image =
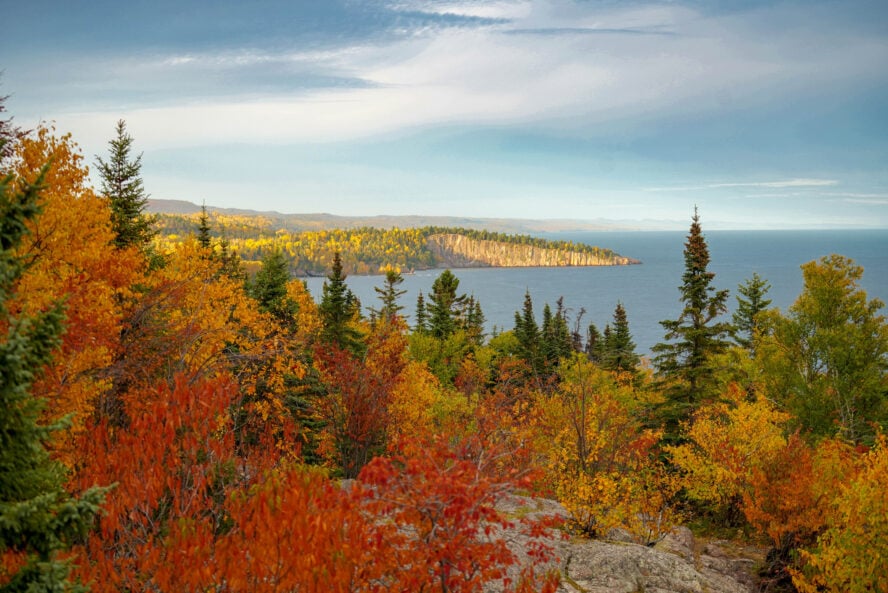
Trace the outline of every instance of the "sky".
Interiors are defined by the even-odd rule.
[[[60,132],[71,132],[90,164],[105,154],[117,120],[124,119],[142,157],[142,177],[150,197],[288,213],[324,212],[341,215],[405,214],[608,221],[643,228],[686,228],[696,205],[705,228],[888,227],[888,1],[775,1],[411,0],[129,0],[0,0],[5,26],[0,41],[0,94],[9,95],[5,108],[21,128],[52,121]]]

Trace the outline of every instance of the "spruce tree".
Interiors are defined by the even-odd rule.
[[[356,354],[363,354],[364,346],[360,332],[352,325],[359,312],[360,304],[345,283],[346,277],[343,270],[340,253],[336,251],[331,271],[322,289],[322,299],[318,309],[322,323],[321,339],[325,342]]]
[[[532,298],[528,290],[526,291],[522,311],[515,313],[515,322],[514,333],[518,341],[518,354],[531,368],[536,371],[540,370],[540,331],[534,315]]]
[[[667,400],[663,411],[668,430],[677,431],[679,422],[688,418],[703,400],[714,396],[714,371],[708,363],[711,357],[724,351],[730,345],[727,338],[731,330],[730,323],[716,321],[727,309],[728,290],[717,291],[712,285],[715,274],[708,270],[710,259],[708,247],[702,232],[696,207],[684,251],[685,269],[679,289],[683,309],[678,319],[661,321],[667,342],[659,343],[653,347],[654,359]]]
[[[754,346],[753,341],[758,330],[758,315],[769,307],[772,301],[764,297],[770,289],[770,284],[756,273],[744,283],[738,286],[739,295],[735,297],[739,306],[732,316],[734,327],[734,338],[737,343],[748,350],[754,355]]]
[[[52,432],[62,427],[64,422],[48,426],[38,423],[42,402],[29,393],[36,374],[50,359],[52,351],[58,346],[64,315],[59,304],[30,317],[11,313],[7,304],[14,296],[15,285],[22,272],[23,262],[14,253],[27,229],[26,222],[39,214],[38,197],[42,174],[34,184],[23,183],[21,190],[13,190],[13,179],[10,174],[0,178],[0,327],[5,328],[5,335],[0,338],[0,482],[0,553],[23,554],[24,565],[13,573],[4,575],[3,591],[54,592],[83,590],[68,581],[69,566],[57,556],[75,540],[85,536],[103,500],[105,489],[92,488],[75,499],[64,488],[64,467],[50,458],[45,446]]]
[[[585,344],[584,351],[591,362],[598,364],[601,362],[603,355],[603,347],[604,345],[602,336],[594,323],[590,323],[587,329],[586,343]]]
[[[371,310],[372,315],[379,317],[382,321],[388,323],[393,321],[405,307],[398,304],[398,299],[406,293],[406,290],[398,288],[404,281],[402,274],[396,270],[388,268],[385,275],[384,288],[374,287],[374,290],[382,303],[382,307],[378,310]]]
[[[280,249],[275,249],[266,255],[263,259],[261,267],[248,287],[250,295],[258,302],[260,310],[271,313],[282,321],[289,322],[297,306],[287,297],[287,284],[290,279],[288,261]]]
[[[640,358],[635,351],[636,347],[630,332],[626,311],[622,304],[618,301],[613,316],[613,329],[607,332],[605,351],[601,364],[604,368],[614,371],[634,371],[640,362]]]
[[[212,245],[209,222],[207,211],[205,204],[202,204],[201,209],[201,213],[199,218],[199,222],[197,239],[202,248],[206,249],[210,249]]]
[[[431,333],[436,337],[441,338],[449,337],[458,329],[457,316],[467,297],[463,295],[456,295],[460,280],[449,270],[444,270],[433,283],[432,292],[429,297],[432,303],[427,307],[430,317],[429,324]]]
[[[415,317],[414,332],[422,334],[428,332],[428,316],[423,293],[420,291],[417,298]]]
[[[126,124],[124,120],[118,120],[116,128],[116,137],[109,141],[109,153],[107,162],[97,155],[97,167],[102,180],[101,192],[110,202],[113,229],[115,233],[114,245],[120,249],[135,245],[147,253],[156,232],[153,227],[154,218],[144,213],[148,198],[140,175],[142,154],[132,158],[133,138],[126,131]]]

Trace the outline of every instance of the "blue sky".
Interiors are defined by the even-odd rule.
[[[47,119],[75,135],[89,161],[105,151],[117,120],[124,117],[143,157],[143,179],[151,196],[228,207],[349,215],[404,214],[637,221],[646,226],[685,228],[696,203],[706,228],[888,227],[888,3],[813,0],[794,2],[490,0],[167,1],[53,1],[3,2],[4,33],[0,38],[0,92],[11,95],[6,108],[22,127]]]

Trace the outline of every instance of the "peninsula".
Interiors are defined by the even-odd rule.
[[[267,253],[280,251],[288,261],[291,273],[297,276],[321,276],[330,269],[334,253],[340,253],[344,271],[349,274],[376,274],[388,268],[395,268],[405,272],[437,268],[611,266],[641,263],[605,248],[567,241],[553,241],[527,235],[457,227],[430,226],[325,228],[306,230],[298,224],[298,215],[270,215],[266,213],[230,212],[207,209],[206,214],[199,210],[188,212],[159,212],[155,214],[159,231],[157,242],[160,251],[169,251],[190,236],[198,234],[203,216],[210,235],[223,241],[224,248],[240,257],[248,271],[256,270]]]

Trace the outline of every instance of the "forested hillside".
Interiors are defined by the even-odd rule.
[[[339,253],[345,274],[380,274],[389,268],[410,271],[449,267],[516,267],[554,265],[623,265],[636,262],[606,249],[565,241],[550,241],[534,237],[471,229],[426,226],[415,228],[380,228],[366,227],[296,232],[274,226],[277,221],[263,216],[225,215],[204,209],[196,214],[160,214],[157,218],[159,232],[158,249],[162,252],[172,251],[189,236],[197,234],[203,224],[211,237],[224,241],[225,249],[237,255],[249,271],[254,271],[264,257],[277,250],[287,259],[289,270],[296,276],[324,274],[332,265],[334,254]],[[461,238],[458,249],[454,249],[453,237]]]
[[[699,215],[690,222],[675,317],[663,321],[664,337],[650,362],[635,353],[628,312],[619,302],[605,327],[581,326],[566,303],[535,304],[530,290],[511,330],[485,336],[483,304],[460,292],[458,275],[445,269],[416,303],[401,302],[402,271],[436,265],[426,242],[443,228],[268,233],[262,220],[226,216],[163,217],[159,224],[146,214],[140,171],[124,121],[119,124],[95,190],[75,140],[46,126],[24,135],[4,121],[0,130],[0,369],[0,589],[12,591],[60,591],[81,584],[95,592],[264,591],[369,592],[396,591],[555,591],[562,575],[548,564],[553,552],[540,535],[606,539],[616,531],[635,543],[652,546],[678,525],[770,549],[757,574],[769,591],[888,591],[888,374],[888,326],[879,301],[869,299],[858,283],[864,270],[839,254],[803,264],[803,292],[786,312],[769,308],[767,280],[756,275],[738,289],[738,312],[727,319],[728,291],[717,285]],[[519,509],[499,513],[496,503],[514,492],[559,500],[568,513],[559,521]],[[367,315],[348,288],[347,271],[380,272],[378,300]],[[317,305],[295,271],[328,275]],[[529,239],[459,231],[468,238],[554,248]],[[529,542],[519,554],[502,537],[507,528]],[[607,251],[563,244],[555,248],[612,257]],[[244,260],[257,260],[255,275],[245,273]]]

